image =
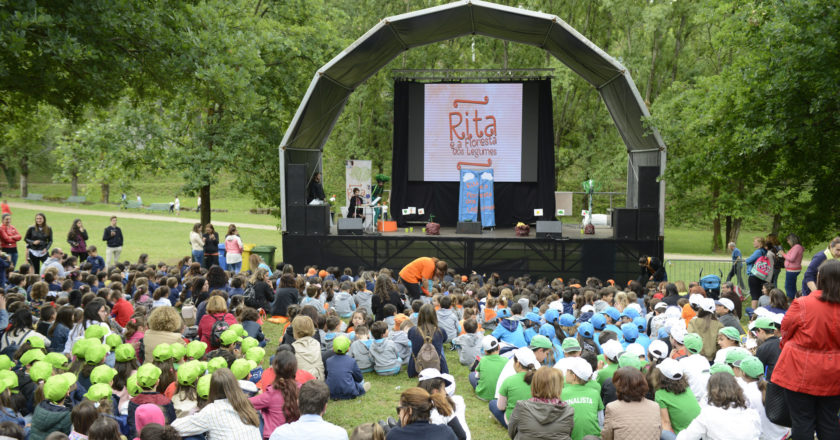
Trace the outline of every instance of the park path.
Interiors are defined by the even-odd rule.
[[[93,216],[108,217],[115,215],[121,218],[127,218],[145,220],[162,221],[187,224],[193,224],[198,220],[189,218],[183,218],[172,215],[160,215],[132,212],[125,210],[116,209],[113,211],[100,211],[61,206],[13,202],[9,202],[10,207],[48,212],[56,212],[74,214],[85,216]],[[264,225],[234,222],[229,222],[222,219],[214,219],[214,223],[221,224],[235,223],[239,229],[240,228],[277,231],[277,227],[270,225]]]

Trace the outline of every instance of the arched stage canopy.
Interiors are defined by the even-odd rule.
[[[665,164],[665,146],[657,130],[644,128],[642,120],[649,113],[627,69],[558,17],[553,15],[500,5],[478,0],[463,0],[449,4],[385,18],[317,71],[285,134],[279,149],[280,167],[282,231],[286,231],[285,163],[305,163],[310,174],[320,169],[323,147],[350,95],[356,88],[405,50],[466,35],[477,34],[534,46],[546,50],[598,90],[626,146],[628,153],[627,207],[637,207],[638,166],[658,166],[662,174]],[[660,185],[660,236],[664,221],[664,185]]]

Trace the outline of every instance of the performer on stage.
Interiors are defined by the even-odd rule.
[[[311,183],[310,184],[307,197],[307,203],[311,202],[312,200],[317,199],[323,201],[326,199],[323,187],[321,181],[321,172],[316,172]]]
[[[407,265],[399,272],[400,280],[405,285],[409,297],[411,301],[418,299],[424,294],[428,297],[431,296],[430,289],[428,282],[432,280],[440,281],[446,273],[448,268],[447,263],[436,258],[430,257],[421,257],[416,259]]]
[[[371,200],[375,200],[377,197],[382,198],[374,209],[374,226],[376,226],[380,217],[381,212],[382,208],[381,205],[385,203],[384,196],[385,183],[389,181],[390,177],[386,175],[382,174],[377,174],[375,177],[376,181],[376,185],[372,189]]]
[[[350,201],[347,213],[348,218],[360,218],[364,220],[364,211],[361,205],[364,203],[362,198],[359,194],[359,189],[354,187],[353,191],[353,195],[350,199]]]

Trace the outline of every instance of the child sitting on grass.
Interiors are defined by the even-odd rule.
[[[384,321],[378,321],[373,323],[371,329],[371,333],[374,340],[370,347],[370,352],[374,362],[374,369],[377,374],[382,375],[395,375],[399,373],[401,368],[402,360],[399,355],[396,345],[392,340],[387,339],[389,326]]]
[[[352,343],[349,349],[349,355],[354,358],[362,373],[366,373],[374,371],[374,362],[370,351],[370,347],[373,341],[369,339],[369,331],[366,325],[357,325],[355,329],[356,338]]]
[[[389,338],[396,345],[398,352],[403,364],[406,365],[411,354],[411,343],[407,334],[409,329],[414,326],[409,319],[405,318],[399,325],[399,328],[390,333]]]
[[[482,346],[482,340],[483,334],[478,331],[478,327],[475,319],[470,318],[464,322],[464,329],[466,333],[453,339],[452,343],[459,352],[459,360],[462,365],[470,366],[481,356]]]
[[[330,390],[330,397],[333,399],[353,399],[363,394],[370,389],[370,384],[364,381],[361,370],[354,359],[346,354],[351,346],[350,339],[343,335],[336,337],[333,343],[333,350],[335,354],[328,359],[325,367],[326,377],[325,381]]]
[[[321,344],[311,336],[315,334],[315,328],[311,317],[300,314],[292,321],[293,333],[295,340],[292,344],[298,364],[299,368],[308,372],[313,375],[316,379],[323,380],[324,376],[324,367],[321,355]]]
[[[334,296],[332,304],[333,309],[338,313],[339,317],[344,318],[350,318],[357,307],[354,300],[350,292],[352,285],[350,281],[343,281],[340,286],[340,290]]]

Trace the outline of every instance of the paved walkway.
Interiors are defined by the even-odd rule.
[[[127,218],[144,220],[161,221],[189,224],[193,224],[198,220],[189,218],[183,218],[172,215],[156,215],[117,209],[112,212],[92,210],[61,206],[36,204],[13,202],[9,202],[10,207],[48,212],[57,212],[81,215],[82,216],[93,216],[108,217],[115,215],[121,218]],[[214,223],[219,224],[225,224],[234,223],[240,228],[277,231],[275,226],[224,221],[224,219],[214,219]]]

